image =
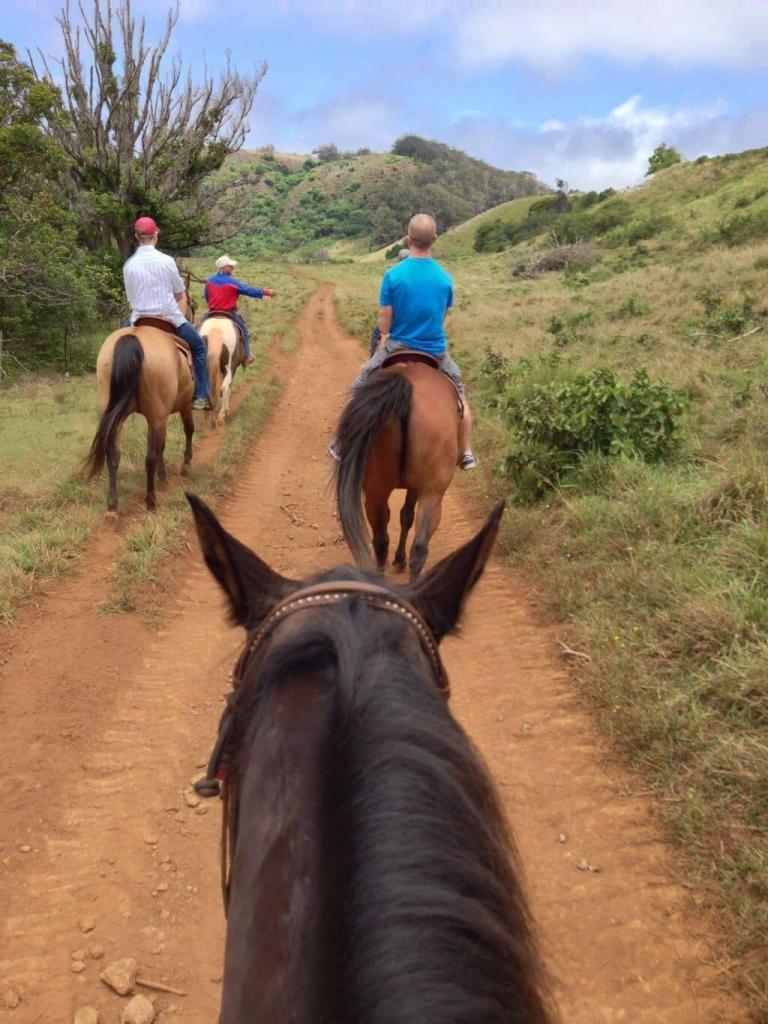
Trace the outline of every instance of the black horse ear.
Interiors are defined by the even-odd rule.
[[[233,537],[223,528],[210,508],[197,496],[188,492],[186,496],[191,506],[202,552],[208,567],[221,586],[228,598],[232,619],[247,628],[257,625],[279,601],[289,595],[301,585],[278,574],[253,552]]]
[[[481,576],[491,552],[498,533],[501,517],[504,510],[504,502],[500,501],[494,508],[483,527],[473,539],[452,554],[444,558],[416,582],[406,589],[407,596],[428,624],[438,642],[447,634],[454,630],[459,620],[465,598]]]

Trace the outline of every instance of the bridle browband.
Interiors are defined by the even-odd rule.
[[[302,610],[337,604],[347,599],[358,599],[370,607],[395,614],[404,619],[416,632],[423,650],[429,661],[437,684],[438,691],[449,695],[450,689],[447,675],[439,653],[438,645],[429,627],[414,606],[405,598],[381,586],[361,581],[337,581],[311,585],[301,589],[279,603],[256,630],[246,647],[238,665],[241,673],[251,654],[259,648],[278,624],[291,615]]]
[[[437,689],[447,700],[450,694],[449,680],[433,633],[417,609],[404,597],[378,585],[360,581],[335,581],[306,586],[279,602],[249,637],[233,671],[233,689],[227,696],[226,705],[220,720],[217,740],[208,763],[206,775],[193,785],[199,795],[207,798],[221,795],[225,804],[222,825],[222,888],[225,912],[228,908],[229,884],[228,857],[235,843],[228,840],[227,829],[230,816],[225,763],[225,757],[232,730],[234,706],[239,687],[250,659],[264,644],[278,624],[300,611],[338,604],[346,600],[359,600],[369,607],[396,615],[405,620],[416,633],[423,651],[430,664]]]

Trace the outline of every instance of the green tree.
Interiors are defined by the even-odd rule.
[[[682,161],[682,157],[678,150],[662,142],[655,149],[649,159],[646,177],[659,171]]]
[[[44,126],[54,115],[57,99],[56,91],[49,83],[39,82],[29,65],[19,61],[12,44],[0,40],[0,329],[13,341],[35,342],[37,353],[44,356],[47,344],[67,327],[74,326],[95,313],[98,292],[106,285],[107,277],[78,244],[80,225],[67,190],[65,153],[44,133]]]
[[[168,13],[162,38],[153,46],[145,42],[145,22],[134,19],[130,0],[120,0],[114,9],[109,0],[94,0],[92,13],[77,25],[67,3],[57,18],[65,47],[56,75],[41,52],[42,68],[34,71],[40,84],[60,83],[61,97],[53,116],[44,120],[47,132],[70,158],[73,181],[88,195],[93,219],[103,242],[116,246],[123,258],[130,253],[133,241],[131,225],[139,213],[156,217],[172,247],[181,248],[226,232],[226,224],[212,225],[212,212],[226,208],[212,192],[209,176],[222,165],[226,155],[242,147],[248,130],[247,120],[266,65],[249,76],[241,75],[227,62],[218,84],[207,75],[198,83],[178,58],[165,59],[180,12],[179,0]],[[226,191],[227,183],[220,179],[217,187]]]

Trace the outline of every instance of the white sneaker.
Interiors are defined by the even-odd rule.
[[[471,449],[467,449],[462,456],[459,465],[462,470],[472,470],[478,466],[478,460]]]
[[[334,438],[328,446],[327,451],[328,455],[337,462],[341,462],[341,458],[338,446],[338,443]]]

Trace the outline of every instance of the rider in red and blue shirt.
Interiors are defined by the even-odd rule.
[[[210,277],[205,285],[204,294],[208,307],[208,312],[203,319],[217,312],[223,312],[229,314],[239,327],[242,335],[245,354],[245,365],[253,364],[254,358],[250,353],[248,328],[244,320],[237,311],[238,298],[242,295],[258,299],[265,297],[273,297],[277,294],[272,290],[253,287],[240,282],[231,275],[238,262],[225,255],[216,260],[217,273]]]

